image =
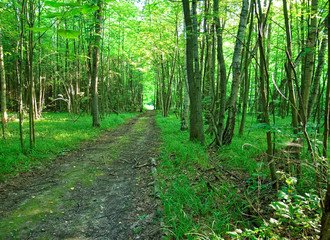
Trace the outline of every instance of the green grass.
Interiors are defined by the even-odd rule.
[[[221,236],[228,236],[226,232],[241,228],[253,228],[264,223],[255,210],[259,207],[264,209],[263,215],[267,216],[270,214],[263,204],[268,206],[270,199],[276,200],[276,196],[270,185],[269,169],[264,154],[266,150],[266,132],[267,128],[265,125],[256,123],[254,119],[248,116],[244,135],[239,135],[237,128],[231,145],[222,147],[218,149],[207,149],[212,140],[209,136],[206,136],[206,146],[202,146],[198,143],[189,141],[189,132],[180,130],[180,120],[173,115],[166,118],[156,115],[157,124],[162,130],[161,137],[163,148],[160,158],[159,173],[161,194],[164,210],[164,221],[168,234],[168,239],[221,239]],[[280,149],[286,143],[294,139],[290,125],[290,119],[276,118],[276,124],[272,126],[275,147],[280,153]],[[306,182],[310,181],[314,177],[310,172],[310,176],[305,178]],[[301,156],[306,157],[306,149]]]
[[[72,120],[70,115],[66,113],[43,113],[41,119],[36,121],[35,125],[36,133],[36,145],[32,151],[29,147],[29,135],[28,123],[26,120],[23,125],[24,137],[24,142],[27,153],[23,154],[20,146],[19,137],[19,127],[18,122],[9,122],[6,131],[6,141],[2,137],[0,140],[0,180],[3,180],[20,172],[29,171],[33,168],[40,168],[57,156],[65,155],[69,151],[77,148],[82,141],[92,140],[101,134],[102,131],[112,128],[122,123],[127,119],[136,116],[136,114],[128,113],[108,116],[100,122],[101,126],[100,128],[92,128],[92,116],[82,116],[76,121]]]

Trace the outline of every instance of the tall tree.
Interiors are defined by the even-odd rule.
[[[322,205],[321,232],[320,231],[321,240],[326,240],[330,239],[330,176],[329,171],[325,171],[327,175],[327,186],[326,195],[324,201]],[[327,160],[327,164],[326,169],[329,168],[328,155],[327,156],[328,148],[329,129],[330,119],[330,83],[329,78],[330,74],[330,70],[328,67],[328,75],[327,84],[326,97],[324,119],[324,126],[323,153],[323,157]],[[328,39],[330,35],[329,36],[330,31],[329,30],[330,16],[328,13],[327,19],[328,25],[326,26],[328,35]],[[328,48],[329,50],[330,45],[328,40]]]
[[[225,26],[225,22],[220,26],[219,11],[219,0],[214,0],[213,11],[215,25],[217,44],[217,59],[219,66],[218,76],[219,82],[219,93],[220,91],[219,100],[219,111],[218,116],[216,144],[218,146],[223,146],[223,138],[225,126],[226,99],[227,81],[226,70],[226,66],[224,57],[223,44],[223,30]]]
[[[3,138],[5,138],[5,130],[7,123],[7,112],[6,93],[6,81],[5,76],[4,57],[3,50],[2,33],[1,20],[1,16],[0,18],[0,69],[1,75],[0,73],[1,85],[1,120],[2,126]],[[1,14],[1,10],[0,8],[0,12]]]
[[[198,65],[198,50],[196,52],[196,48],[198,49],[197,34],[197,30],[196,7],[197,1],[193,0],[192,6],[195,20],[193,24],[192,17],[190,11],[190,7],[189,0],[182,0],[183,6],[184,18],[186,30],[186,61],[187,75],[189,87],[190,107],[190,140],[199,140],[203,145],[204,141],[204,137],[202,116],[201,93],[201,83]],[[194,67],[194,62],[195,64],[195,70]]]
[[[92,60],[93,58],[92,75],[91,82],[92,98],[92,102],[91,107],[92,111],[93,125],[95,127],[100,127],[99,118],[98,93],[98,79],[99,73],[100,51],[100,47],[101,47],[100,43],[102,28],[103,13],[103,9],[104,1],[102,0],[98,0],[97,3],[98,8],[95,12],[95,31],[94,38],[93,53]]]
[[[283,0],[283,10],[285,23],[286,37],[286,49],[287,61],[285,64],[285,69],[287,78],[287,82],[289,93],[289,99],[291,110],[293,132],[297,137],[299,131],[298,127],[298,108],[296,100],[296,93],[295,89],[293,72],[294,71],[292,63],[292,39],[291,24],[289,20],[288,9],[286,0]],[[296,147],[294,154],[295,159],[298,161],[298,164],[297,173],[299,179],[301,174],[300,159],[300,148]]]
[[[257,1],[258,7],[258,44],[260,56],[259,70],[260,76],[260,91],[262,106],[262,121],[268,126],[270,126],[269,107],[269,76],[267,63],[264,45],[264,36],[266,29],[266,24],[271,4],[271,0],[269,2],[267,13],[265,15],[262,11],[261,1],[259,0]],[[277,180],[275,164],[273,160],[273,149],[272,134],[269,128],[266,133],[267,145],[267,158],[270,170],[272,181],[276,182]],[[276,187],[277,184],[273,185]]]
[[[228,115],[225,129],[223,139],[223,144],[227,145],[231,144],[234,133],[235,125],[236,121],[237,101],[240,83],[241,83],[241,61],[242,49],[244,41],[246,27],[247,23],[248,16],[249,0],[242,0],[242,8],[240,16],[239,24],[233,56],[232,65],[233,70],[232,77],[231,93],[229,99],[227,109],[228,107]]]
[[[28,7],[27,16],[26,16],[29,28],[28,34],[27,59],[27,68],[28,74],[26,75],[27,77],[27,81],[29,84],[29,131],[30,146],[31,150],[36,144],[35,127],[35,86],[33,74],[34,58],[34,34],[32,29],[33,29],[35,21],[35,1],[33,0],[29,0],[28,3]]]
[[[305,51],[305,57],[303,61],[303,71],[301,83],[300,115],[301,121],[304,125],[304,127],[307,122],[308,104],[310,95],[310,91],[313,78],[314,69],[315,61],[316,43],[317,37],[317,29],[318,7],[318,0],[311,0],[310,14],[309,15],[310,20],[308,24],[307,36],[306,43],[304,51]]]

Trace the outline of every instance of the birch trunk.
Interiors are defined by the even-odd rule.
[[[232,62],[233,72],[231,91],[230,97],[228,103],[228,116],[225,130],[223,136],[223,145],[227,145],[231,144],[234,133],[236,118],[237,104],[238,92],[241,81],[241,58],[242,50],[247,22],[248,17],[248,13],[249,1],[247,0],[243,0],[242,8],[240,18],[239,27],[236,40]]]

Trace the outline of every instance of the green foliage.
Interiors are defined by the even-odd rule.
[[[58,29],[58,31],[57,31],[60,36],[64,38],[69,38],[74,39],[79,37],[80,33],[79,31],[70,30],[64,29]]]
[[[315,191],[311,190],[303,195],[298,194],[296,187],[297,180],[293,177],[288,177],[284,172],[278,172],[285,181],[285,184],[279,192],[278,197],[278,201],[273,202],[269,205],[274,209],[273,216],[268,219],[270,220],[265,220],[262,226],[258,228],[241,230],[242,229],[237,229],[234,231],[228,232],[234,239],[293,239],[316,239],[319,233],[321,216],[320,199]]]
[[[208,177],[203,174],[212,167],[205,147],[196,142],[187,142],[188,137],[188,132],[184,131],[180,131],[180,120],[171,115],[165,119],[158,114],[156,118],[158,126],[162,129],[161,139],[164,143],[164,147],[161,156],[162,161],[159,168],[161,191],[161,196],[164,207],[165,214],[164,221],[170,236],[180,239],[196,239],[196,236],[209,236],[213,231],[219,233],[228,231],[231,221],[241,221],[240,210],[246,207],[246,202],[242,200],[241,196],[236,194],[236,186],[227,182],[221,182],[217,188],[213,188],[210,184]],[[211,141],[208,137],[207,142]]]
[[[161,138],[164,145],[161,157],[161,163],[159,167],[161,197],[165,213],[164,220],[169,239],[223,239],[223,236],[227,239],[314,239],[319,228],[320,214],[320,200],[316,193],[311,189],[302,194],[297,191],[295,178],[283,175],[280,182],[283,186],[278,195],[278,200],[274,200],[276,196],[269,178],[269,169],[265,158],[262,154],[266,148],[264,131],[268,131],[261,125],[257,125],[249,115],[246,122],[252,124],[248,132],[241,136],[236,134],[230,146],[224,146],[215,153],[206,152],[206,148],[195,142],[189,142],[188,132],[180,130],[180,120],[171,115],[166,118],[157,115],[157,123],[162,131]],[[285,127],[286,119],[279,120],[278,124],[271,126],[273,133],[277,135],[276,146],[282,146],[283,142],[290,140],[292,129]],[[313,176],[307,174],[305,180],[310,182]],[[219,166],[218,170],[214,170],[214,166]],[[238,176],[236,181],[233,175]],[[210,139],[205,140],[209,143]],[[230,175],[226,175],[229,171]]]
[[[104,119],[101,123],[101,127],[98,129],[93,128],[91,123],[92,119],[88,116],[84,116],[75,121],[71,120],[69,115],[66,113],[44,113],[42,118],[36,122],[36,139],[37,145],[33,150],[29,150],[25,156],[21,151],[19,141],[18,122],[9,122],[6,140],[0,139],[0,180],[2,180],[23,171],[32,171],[33,168],[39,168],[57,156],[63,155],[73,149],[77,148],[82,141],[91,140],[98,136],[102,131],[116,126],[122,123],[126,119],[133,117],[136,114],[128,114],[112,115]],[[28,132],[28,124],[24,124],[24,132]],[[28,146],[28,139],[25,139],[25,146]]]

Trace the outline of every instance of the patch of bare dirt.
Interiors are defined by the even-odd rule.
[[[0,184],[0,233],[7,239],[110,239],[114,240],[147,239],[161,239],[160,218],[157,202],[155,201],[150,159],[155,157],[159,154],[160,144],[158,138],[158,131],[155,127],[154,112],[146,112],[122,125],[116,129],[105,132],[101,137],[92,142],[83,144],[79,150],[71,152],[57,159],[46,168],[21,175]]]

